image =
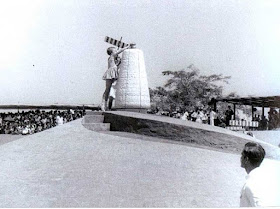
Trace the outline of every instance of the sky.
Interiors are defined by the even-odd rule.
[[[162,71],[186,69],[190,64],[194,64],[200,71],[201,75],[220,74],[231,77],[228,84],[224,84],[224,95],[234,92],[241,96],[271,96],[280,95],[280,1],[276,0],[135,0],[109,0],[0,0],[0,105],[19,104],[45,105],[54,104],[100,104],[102,95],[105,88],[105,83],[102,78],[107,66],[107,58],[106,49],[111,45],[103,41],[105,36],[120,39],[127,43],[135,42],[137,47],[142,50],[144,54],[149,87],[163,86],[168,77],[162,75]]]

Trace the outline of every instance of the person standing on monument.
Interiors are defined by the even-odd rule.
[[[102,99],[101,109],[102,111],[106,111],[107,107],[107,104],[111,87],[113,82],[117,80],[119,75],[118,67],[116,61],[118,57],[118,55],[128,48],[130,48],[130,45],[128,45],[128,46],[119,50],[118,50],[114,47],[109,47],[107,50],[107,54],[109,55],[108,62],[108,68],[104,74],[102,79],[106,81],[106,86]]]

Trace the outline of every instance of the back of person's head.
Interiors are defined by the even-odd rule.
[[[245,158],[246,156],[251,165],[255,167],[259,167],[263,160],[266,154],[264,149],[260,144],[252,142],[247,142],[249,143],[246,143],[242,153]]]
[[[107,54],[110,55],[112,54],[113,50],[115,47],[109,47],[107,50]]]

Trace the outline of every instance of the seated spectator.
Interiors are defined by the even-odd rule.
[[[56,124],[59,125],[63,125],[63,117],[62,117],[59,115],[57,115],[56,118]]]
[[[184,111],[186,112],[182,115],[181,119],[184,120],[188,120],[189,115],[188,111]]]
[[[0,134],[31,134],[56,126],[56,115],[59,114],[62,116],[63,120],[64,123],[72,120],[75,118],[79,118],[83,116],[83,114],[82,110],[69,111],[51,111],[49,112],[37,110],[35,111],[31,111],[14,113],[8,112],[10,113],[1,113],[0,130]]]
[[[29,134],[29,128],[26,126],[25,126],[22,131],[22,135],[26,135]]]
[[[194,122],[201,123],[202,123],[202,119],[204,118],[204,114],[202,110],[199,110],[197,114],[196,121]]]
[[[191,115],[191,119],[192,121],[196,121],[198,114],[197,110],[196,112],[195,110]]]
[[[202,123],[204,124],[208,124],[208,116],[205,110],[203,110],[202,113],[203,115],[201,119],[202,119]]]
[[[32,124],[30,128],[30,134],[34,134],[35,133],[36,125],[34,124]]]

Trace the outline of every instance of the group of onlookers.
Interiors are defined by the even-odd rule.
[[[280,128],[280,112],[273,108],[272,107],[268,113],[268,118],[264,116],[255,115],[253,118],[253,121],[258,121],[259,123],[259,130],[271,130]]]
[[[32,110],[24,112],[25,111],[14,113],[10,112],[6,113],[0,113],[0,134],[20,134],[24,135],[28,134],[32,134],[63,124],[82,117],[85,113],[84,110],[79,109],[75,110],[70,109],[68,110],[53,110],[49,111],[39,110]]]
[[[280,128],[280,111],[275,110],[277,109],[271,108],[269,112],[268,113],[268,122],[267,126],[268,130],[270,130]]]
[[[179,118],[183,120],[187,120],[192,121],[199,123],[207,124],[225,127],[225,118],[223,114],[221,114],[217,111],[215,111],[211,108],[207,109],[203,108],[195,108],[195,110],[191,111],[182,111],[178,108],[177,107],[175,111],[164,111],[157,107],[154,111],[150,110],[147,112],[151,114],[162,115],[167,116],[175,118]]]
[[[196,108],[196,110],[191,112],[185,111],[181,118],[183,120],[188,120],[193,121],[199,123],[214,125],[217,125],[221,123],[222,121],[222,117],[216,112],[211,109],[207,110],[199,108]]]
[[[163,110],[159,108],[155,108],[155,110],[150,110],[147,112],[151,114],[162,115],[167,116],[175,118],[181,118],[182,120],[186,120],[193,121],[199,123],[208,124],[217,126],[224,127],[230,126],[230,122],[233,118],[234,112],[231,107],[232,106],[228,106],[227,110],[224,112],[220,112],[217,110],[215,111],[211,108],[206,109],[204,108],[195,108],[195,110],[191,111],[182,111],[178,108],[177,107],[175,111],[163,111]],[[271,108],[268,114],[268,119],[264,116],[260,117],[259,115],[254,115],[252,121],[258,121],[259,127],[258,125],[258,130],[270,130],[278,128],[280,128],[280,112],[275,109]]]

